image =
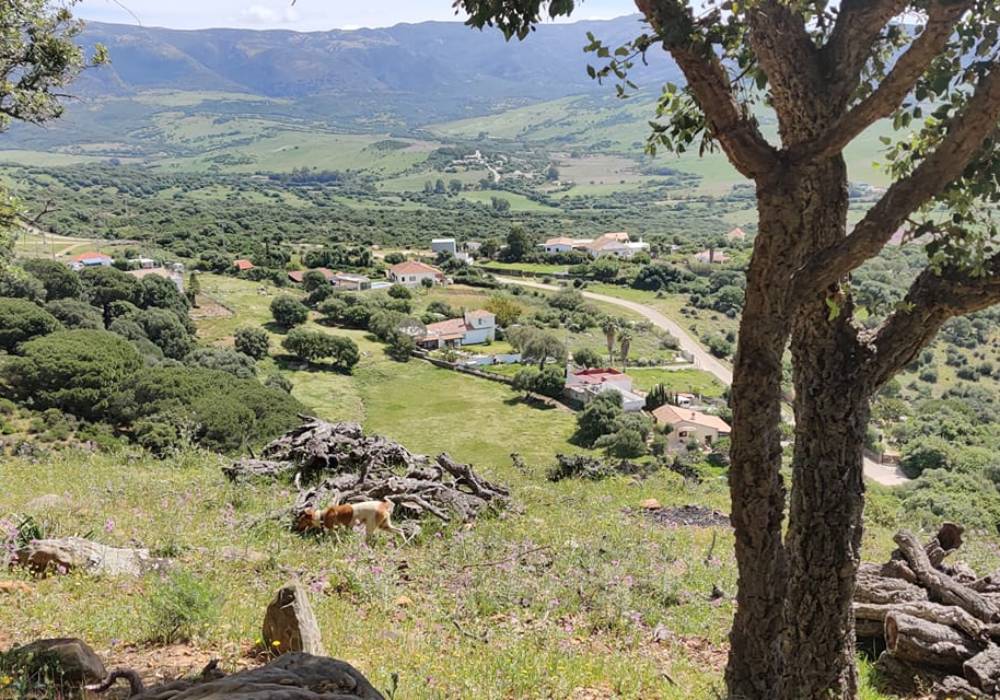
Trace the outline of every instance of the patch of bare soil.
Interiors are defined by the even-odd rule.
[[[197,306],[190,310],[190,315],[193,320],[200,320],[216,318],[227,318],[233,316],[233,312],[211,298],[205,295],[199,295],[197,298]]]
[[[220,668],[229,674],[244,670],[262,664],[247,655],[246,651],[235,644],[218,649],[205,649],[183,644],[176,644],[167,646],[125,646],[99,651],[108,670],[119,668],[131,668],[139,674],[146,688],[183,678],[196,677],[211,660],[218,659]],[[108,694],[97,695],[89,694],[91,698],[105,698],[116,700],[129,697],[129,689],[126,681],[119,681]]]
[[[644,510],[644,515],[652,519],[658,524],[668,527],[678,526],[709,527],[730,526],[730,520],[728,515],[719,511],[702,506],[694,505],[686,505],[678,507],[665,507],[656,509]]]

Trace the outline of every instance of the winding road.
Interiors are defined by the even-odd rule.
[[[685,330],[676,322],[657,310],[644,304],[603,294],[586,291],[581,291],[584,297],[591,300],[614,305],[633,311],[643,316],[656,326],[664,330],[677,339],[682,350],[692,357],[694,366],[713,375],[727,386],[731,386],[733,377],[731,369],[709,353]],[[908,482],[907,478],[898,467],[881,464],[865,457],[864,462],[864,473],[866,477],[877,483],[889,486],[895,486]],[[504,283],[557,292],[561,287],[520,278],[497,276],[498,280]]]

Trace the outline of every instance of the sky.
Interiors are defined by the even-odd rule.
[[[82,0],[75,8],[75,14],[83,19],[184,29],[216,27],[235,27],[255,29],[283,29],[301,31],[320,31],[336,28],[383,27],[405,22],[465,19],[455,16],[451,0],[367,0],[363,2],[352,0],[296,0],[294,7],[291,0],[133,0]],[[572,20],[607,19],[636,12],[634,0],[585,0],[573,15]]]

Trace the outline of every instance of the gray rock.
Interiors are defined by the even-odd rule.
[[[306,590],[299,584],[289,584],[279,590],[267,608],[262,630],[262,639],[269,650],[277,654],[283,654],[287,652],[304,652],[321,657],[325,654],[318,623],[309,602]]]
[[[90,682],[98,681],[106,677],[106,670],[102,661],[86,643],[76,638],[39,639],[27,645],[10,650],[15,663],[26,669],[38,670],[48,666],[60,676],[65,685],[78,687]]]
[[[93,573],[115,576],[123,575],[140,576],[149,571],[163,570],[169,567],[169,561],[152,557],[147,549],[131,549],[115,548],[78,537],[34,540],[16,552],[15,560],[22,566],[39,573],[55,571],[67,572],[78,569]]]

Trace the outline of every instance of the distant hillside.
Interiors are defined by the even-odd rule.
[[[582,53],[588,30],[612,45],[635,36],[642,29],[637,15],[613,20],[543,25],[528,40],[506,42],[498,31],[475,31],[456,21],[403,24],[383,29],[338,30],[307,33],[221,29],[187,31],[89,22],[83,36],[84,44],[104,43],[110,51],[112,65],[87,73],[76,86],[89,97],[130,95],[149,90],[224,91],[298,100],[324,96],[369,95],[415,106],[412,124],[460,116],[459,100],[479,110],[514,101],[530,101],[605,90],[586,75],[586,65],[596,57]],[[638,67],[638,78],[658,83],[678,77],[676,68],[665,53],[658,54],[648,67]]]

